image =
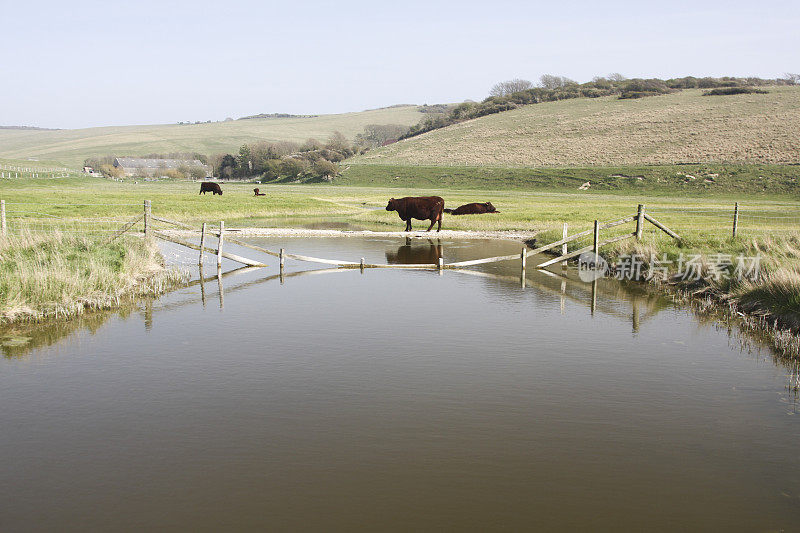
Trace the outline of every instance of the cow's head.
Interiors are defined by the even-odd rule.
[[[396,209],[395,205],[395,200],[396,199],[392,198],[388,201],[386,208],[387,211],[395,211]]]
[[[486,202],[485,204],[487,208],[488,212],[495,212],[496,210],[496,209],[492,204],[491,202]]]

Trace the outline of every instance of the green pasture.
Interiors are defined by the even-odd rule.
[[[441,195],[449,208],[465,203],[491,201],[501,213],[484,215],[444,216],[443,228],[466,230],[521,230],[542,231],[560,229],[564,222],[577,229],[587,227],[595,220],[610,220],[634,213],[640,203],[666,224],[689,235],[726,237],[731,233],[734,203],[740,202],[739,231],[742,236],[794,232],[800,219],[800,201],[784,195],[760,195],[740,194],[726,190],[690,196],[680,193],[669,195],[666,191],[650,192],[590,190],[586,191],[494,190],[471,188],[303,185],[270,185],[247,183],[223,183],[223,196],[199,195],[199,183],[177,181],[124,183],[92,178],[17,180],[0,180],[0,198],[5,200],[9,223],[35,221],[44,229],[64,223],[110,220],[116,222],[142,213],[144,200],[151,200],[153,215],[195,224],[225,220],[228,225],[251,226],[300,226],[312,222],[337,221],[372,229],[399,230],[403,226],[396,213],[383,210],[390,197]],[[263,197],[254,197],[252,189],[257,186],[267,194]],[[426,223],[416,220],[414,228],[421,228]]]

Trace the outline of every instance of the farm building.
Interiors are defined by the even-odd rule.
[[[168,170],[175,169],[173,170],[184,169],[188,171],[194,169],[202,169],[207,177],[211,175],[211,167],[202,163],[200,160],[162,159],[135,158],[127,157],[119,157],[114,159],[113,163],[114,167],[122,169],[126,176],[132,176],[137,175],[158,176],[163,174]]]

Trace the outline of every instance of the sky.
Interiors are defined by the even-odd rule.
[[[628,77],[735,76],[781,77],[786,72],[800,73],[800,1],[747,2],[725,1],[522,1],[338,1],[151,1],[125,2],[0,0],[0,124],[62,128],[220,120],[260,113],[324,114],[357,111],[402,103],[429,104],[484,99],[493,84],[516,77],[536,81],[543,74],[562,75],[581,82],[616,71]]]

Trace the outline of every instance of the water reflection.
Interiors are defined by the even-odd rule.
[[[800,380],[796,367],[785,373],[731,348],[723,325],[707,327],[669,300],[607,279],[586,285],[573,271],[527,272],[521,288],[519,260],[438,274],[421,270],[313,269],[289,259],[282,277],[274,259],[271,267],[205,272],[182,289],[118,314],[92,314],[77,339],[25,362],[0,359],[0,453],[5,457],[0,495],[2,530],[111,529],[122,522],[143,529],[229,529],[330,530],[455,529],[564,530],[790,530],[800,517],[800,459],[795,451],[800,432],[792,395],[783,393],[783,384]],[[403,246],[429,260],[432,246],[447,262],[520,252],[518,243],[400,241],[392,239],[308,240],[285,238],[263,243],[300,253],[380,262]],[[54,331],[37,346],[56,344],[66,330]]]
[[[413,239],[406,237],[403,245],[394,250],[386,250],[385,255],[387,264],[423,264],[438,265],[440,257],[443,257],[443,250],[441,240],[425,239],[425,242],[420,243],[418,239]]]

